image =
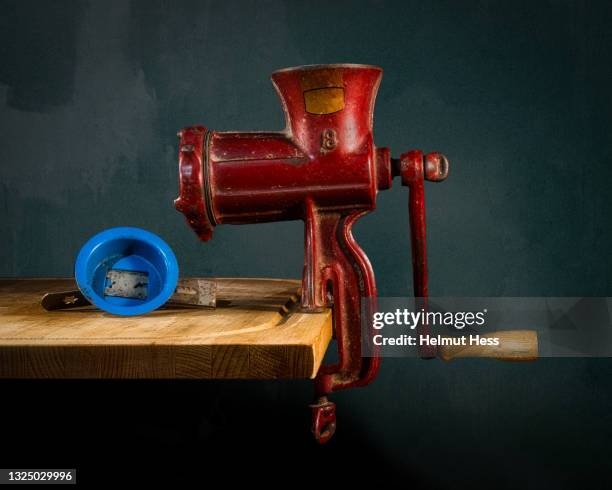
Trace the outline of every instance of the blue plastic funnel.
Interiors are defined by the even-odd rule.
[[[117,315],[128,316],[145,314],[156,309],[165,303],[174,293],[177,285],[179,273],[177,260],[169,245],[156,235],[143,229],[128,227],[119,227],[106,230],[94,236],[83,246],[78,255],[75,266],[75,275],[78,286],[85,297],[100,309]]]

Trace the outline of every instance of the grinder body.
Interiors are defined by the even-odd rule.
[[[379,175],[384,188],[390,187],[390,163],[388,150],[375,152],[372,133],[372,121],[374,100],[382,72],[379,68],[343,65],[283,70],[274,73],[272,79],[283,104],[287,127],[282,132],[213,132],[201,127],[184,129],[180,134],[196,129],[201,133],[202,143],[201,182],[207,217],[198,217],[207,230],[198,234],[204,240],[208,240],[215,224],[235,224],[282,220],[305,219],[304,204],[309,198],[322,210],[374,209]],[[175,205],[184,212],[189,212],[193,201],[191,182],[198,175],[185,174],[186,162],[181,165],[181,195]],[[181,141],[181,153],[192,148],[193,141]]]
[[[363,358],[361,346],[361,298],[370,298],[365,304],[375,306],[376,288],[372,269],[367,257],[354,240],[351,230],[356,219],[375,209],[377,191],[390,188],[393,175],[401,176],[403,184],[410,186],[410,211],[415,296],[427,296],[423,180],[444,180],[448,171],[447,160],[438,153],[425,156],[420,152],[405,153],[399,160],[392,160],[388,148],[375,148],[373,137],[373,115],[375,96],[383,74],[380,68],[363,65],[317,65],[280,70],[271,75],[286,117],[286,128],[279,132],[214,132],[200,126],[185,128],[180,133],[179,167],[180,195],[175,204],[201,239],[210,240],[217,224],[239,224],[302,219],[305,223],[305,251],[301,303],[302,311],[317,311],[333,306],[334,331],[338,344],[338,363],[321,367],[315,381],[316,402],[313,406],[313,431],[320,442],[328,441],[335,429],[335,405],[327,400],[326,395],[339,389],[368,384],[375,376],[379,366],[379,356]]]

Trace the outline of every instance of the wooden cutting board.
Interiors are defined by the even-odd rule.
[[[218,379],[239,378],[262,379],[285,378],[312,378],[316,375],[332,335],[332,317],[330,309],[319,313],[303,313],[298,310],[300,280],[243,279],[219,278],[217,284],[217,309],[205,309],[194,307],[165,307],[140,317],[120,317],[103,312],[92,306],[68,310],[46,311],[39,305],[43,293],[76,289],[73,279],[0,279],[0,378],[97,378]]]

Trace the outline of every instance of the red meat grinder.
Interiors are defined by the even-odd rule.
[[[375,209],[377,192],[391,187],[393,177],[400,176],[402,184],[409,187],[409,211],[413,269],[414,297],[425,298],[428,294],[424,180],[437,182],[447,178],[449,166],[447,159],[439,153],[424,154],[419,150],[403,153],[399,159],[391,159],[389,148],[376,148],[373,139],[373,113],[375,98],[382,76],[382,69],[374,66],[347,64],[297,66],[272,73],[272,81],[281,100],[286,119],[286,128],[279,132],[215,132],[201,126],[189,127],[180,131],[179,172],[181,194],[175,202],[176,208],[185,214],[189,224],[203,241],[209,241],[217,224],[240,224],[302,219],[305,223],[305,249],[301,299],[301,311],[314,312],[333,306],[334,331],[338,347],[338,363],[321,367],[315,380],[316,399],[312,407],[314,436],[321,444],[330,439],[336,428],[335,404],[327,399],[327,395],[337,390],[367,385],[376,377],[380,364],[380,357],[362,357],[361,318],[361,298],[371,305],[377,294],[373,271],[368,258],[353,238],[351,229],[357,219]],[[431,357],[435,352],[422,352],[423,357]]]

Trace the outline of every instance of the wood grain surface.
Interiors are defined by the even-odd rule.
[[[217,280],[217,309],[192,307],[168,306],[140,317],[120,317],[103,312],[92,306],[47,312],[39,305],[43,293],[76,289],[72,279],[0,279],[0,378],[172,378],[217,379],[238,378],[249,379],[294,378],[311,378],[316,375],[332,335],[331,311],[308,314],[298,311],[300,281],[273,279],[236,279],[225,278]]]

